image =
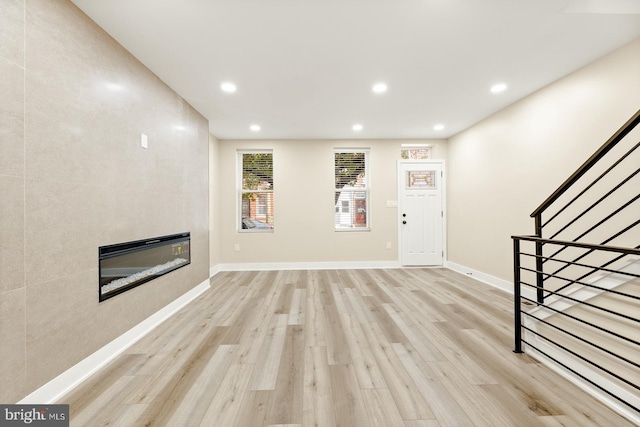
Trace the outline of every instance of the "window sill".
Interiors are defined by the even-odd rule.
[[[371,231],[371,227],[345,227],[343,228],[335,228],[334,231],[337,232],[367,232]]]

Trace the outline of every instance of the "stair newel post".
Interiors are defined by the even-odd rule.
[[[536,256],[536,286],[537,288],[536,297],[538,305],[544,304],[544,294],[543,290],[544,286],[543,269],[543,242],[535,242]],[[540,238],[542,237],[542,222],[541,213],[538,213],[535,217],[535,235]]]
[[[521,304],[521,285],[520,262],[520,240],[517,238],[513,238],[514,252],[514,338],[515,342],[514,351],[516,353],[523,353],[522,348],[522,327]]]

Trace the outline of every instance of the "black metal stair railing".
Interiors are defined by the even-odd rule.
[[[538,272],[535,268],[527,267],[523,259],[537,259],[534,245],[539,244],[578,248],[609,253],[617,257],[621,255],[640,257],[640,249],[587,244],[538,238],[534,236],[514,236],[514,264],[515,286],[514,290],[515,334],[515,353],[522,353],[525,346],[545,356],[580,378],[626,406],[640,414],[640,405],[630,401],[612,391],[620,387],[606,387],[576,367],[574,363],[566,363],[555,355],[557,350],[567,353],[592,368],[611,378],[611,384],[624,384],[632,395],[640,396],[640,340],[636,332],[640,329],[640,292],[629,293],[606,288],[586,282],[559,276],[552,273],[543,274],[574,282],[580,286],[604,293],[609,293],[628,300],[630,304],[639,307],[635,316],[613,310],[604,306],[567,295],[560,291],[547,291],[561,300],[573,304],[588,307],[624,321],[631,326],[625,334],[599,324],[597,318],[591,320],[567,310],[555,308],[553,304],[539,304],[536,298],[524,295],[524,289],[537,289],[536,281],[523,278],[523,273],[530,273],[529,277],[535,279]],[[551,312],[553,316],[568,319],[569,323],[575,324],[570,330],[540,316],[535,312],[527,310],[527,305],[523,307],[523,303]],[[584,268],[613,273],[636,281],[635,286],[640,290],[640,274],[633,272],[618,271],[580,263]],[[542,333],[534,326],[538,321],[559,332],[560,339]],[[627,346],[626,355],[618,352],[617,348],[602,343],[611,343],[606,337],[612,337]],[[594,361],[604,354],[612,360],[604,363]],[[627,372],[636,372],[636,375],[626,375]],[[530,247],[526,249],[521,246],[528,243]],[[569,345],[562,343],[566,340],[572,341]]]
[[[623,413],[640,419],[640,339],[637,332],[640,328],[640,175],[639,110],[601,147],[531,214],[535,222],[535,234],[531,236],[512,236],[514,251],[514,277],[515,353],[527,352],[545,357],[580,379],[586,386],[602,391],[603,398]]]

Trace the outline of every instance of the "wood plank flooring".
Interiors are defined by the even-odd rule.
[[[528,356],[512,354],[512,301],[510,295],[446,269],[396,269],[388,270],[221,272],[212,279],[210,289],[60,401],[70,404],[71,426],[212,426],[219,427],[299,426],[410,427],[481,426],[631,426],[633,425]]]

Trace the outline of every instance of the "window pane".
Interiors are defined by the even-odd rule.
[[[272,153],[242,153],[242,190],[262,190],[273,189],[273,166]]]
[[[335,193],[338,200],[336,204],[335,217],[335,229],[364,229],[368,228],[368,215],[367,211],[368,201],[368,192],[364,191],[341,191]]]
[[[342,189],[346,186],[355,187],[366,187],[366,158],[364,152],[345,152],[343,153],[335,152],[335,186],[336,190]]]
[[[334,154],[335,180],[335,229],[345,230],[362,229],[368,229],[368,202],[369,192],[367,172],[368,150],[358,151],[347,151],[341,152],[336,150]]]
[[[250,192],[242,194],[242,222],[242,229],[247,230],[272,230],[274,221],[273,208],[273,192]]]
[[[407,188],[436,189],[435,171],[407,171]]]
[[[405,149],[401,149],[401,159],[427,159],[431,158],[431,147],[423,147],[425,148]]]
[[[273,231],[274,218],[273,165],[273,152],[245,152],[239,151],[240,166],[238,172],[239,214],[239,231]]]

